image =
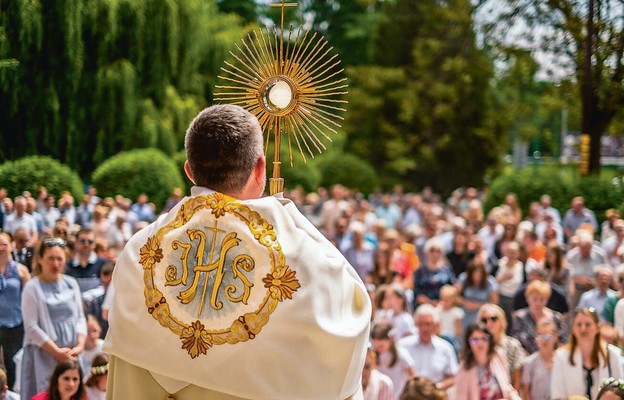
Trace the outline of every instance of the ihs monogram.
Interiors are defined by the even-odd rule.
[[[186,231],[188,238],[191,242],[197,241],[195,259],[195,264],[192,268],[194,275],[193,282],[189,288],[181,292],[177,297],[184,304],[188,304],[195,298],[202,275],[204,279],[200,302],[197,317],[201,316],[203,309],[211,273],[214,271],[214,277],[210,299],[210,306],[215,310],[222,309],[223,303],[217,300],[226,272],[225,264],[227,255],[230,250],[240,244],[240,240],[235,232],[231,232],[224,236],[221,241],[218,259],[214,260],[218,233],[226,233],[223,229],[218,229],[218,221],[214,220],[214,227],[203,227],[207,231],[212,231],[212,238],[208,255],[208,264],[204,263],[205,250],[207,239],[205,231],[195,229],[190,229]],[[245,254],[240,254],[233,259],[230,269],[234,278],[240,280],[243,285],[243,293],[235,297],[237,289],[234,285],[225,286],[225,295],[229,302],[247,304],[251,289],[253,285],[241,271],[251,272],[255,264],[253,258]],[[182,276],[177,279],[177,268],[170,264],[166,271],[166,286],[187,285],[190,253],[193,247],[193,243],[186,243],[176,239],[172,244],[173,250],[184,249],[181,256],[182,268]]]

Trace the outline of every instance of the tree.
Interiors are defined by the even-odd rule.
[[[212,90],[221,66],[229,51],[253,26],[244,26],[239,16],[219,13],[215,0],[72,0],[57,2],[34,0],[0,0],[0,162],[34,154],[48,155],[66,164],[86,177],[104,160],[121,151],[134,148],[155,147],[170,154],[182,148],[184,131],[192,116],[212,101]]]
[[[349,134],[348,150],[373,162],[386,186],[403,181],[407,187],[415,188],[428,185],[446,194],[458,186],[480,184],[487,168],[497,163],[500,152],[499,140],[502,130],[490,118],[490,81],[492,69],[485,52],[477,47],[472,26],[472,7],[469,0],[455,0],[443,2],[431,0],[415,2],[407,0],[398,0],[384,3],[382,20],[371,50],[375,66],[350,69],[353,86],[350,98],[350,111],[347,115],[346,129]]]
[[[500,42],[510,35],[511,29],[521,25],[524,33],[522,40],[530,40],[530,45],[537,46],[541,51],[553,55],[557,67],[569,70],[578,84],[578,94],[581,105],[581,124],[582,132],[590,136],[589,172],[594,174],[600,171],[600,156],[601,138],[608,130],[610,124],[619,113],[624,103],[624,26],[621,22],[624,17],[624,11],[619,0],[585,0],[581,1],[569,0],[548,1],[532,0],[508,0],[504,2],[483,0],[482,3],[491,3],[493,9],[499,11],[496,18],[484,25],[484,31],[493,43]]]

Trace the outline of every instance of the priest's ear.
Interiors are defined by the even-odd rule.
[[[184,170],[187,176],[192,183],[193,181],[193,184],[196,184],[191,171],[188,160],[186,160],[184,164]]]

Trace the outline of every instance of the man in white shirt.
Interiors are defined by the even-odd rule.
[[[34,217],[26,212],[27,204],[27,200],[22,196],[15,197],[14,206],[14,212],[6,217],[4,225],[4,230],[10,234],[13,235],[18,228],[22,227],[26,229],[30,237],[30,241],[27,245],[32,245],[38,241],[38,231],[35,219]]]
[[[401,339],[397,342],[397,346],[406,350],[411,356],[415,364],[415,372],[417,376],[423,376],[433,381],[438,389],[447,389],[455,384],[455,376],[458,371],[458,361],[454,350],[451,344],[447,341],[435,335],[439,321],[439,317],[435,308],[428,304],[421,304],[415,312],[415,320],[419,333]]]
[[[336,399],[361,398],[361,372],[364,364],[371,314],[371,304],[364,284],[337,249],[299,212],[294,204],[280,196],[260,198],[264,192],[266,169],[261,128],[253,115],[238,106],[219,105],[206,108],[193,120],[186,133],[186,174],[197,186],[169,212],[136,234],[128,243],[119,258],[113,277],[115,291],[109,315],[109,328],[104,349],[111,357],[107,395],[109,399],[164,399],[171,396],[177,400],[204,399]]]

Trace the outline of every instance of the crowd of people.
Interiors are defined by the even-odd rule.
[[[392,192],[365,197],[338,185],[307,194],[298,189],[285,193],[342,253],[368,288],[374,306],[369,350],[362,376],[365,399],[564,399],[579,395],[591,400],[621,398],[624,387],[621,348],[624,332],[624,221],[615,210],[609,210],[602,225],[580,197],[572,198],[569,211],[554,208],[547,193],[529,205],[526,216],[513,193],[508,194],[504,203],[484,214],[482,193],[473,188],[458,189],[446,200],[427,189],[419,193],[404,193],[398,188]],[[33,197],[28,191],[12,197],[0,187],[0,329],[1,361],[6,372],[4,390],[17,391],[25,398],[101,399],[105,397],[107,358],[100,349],[107,330],[107,305],[110,300],[110,283],[117,256],[131,236],[156,219],[157,207],[143,194],[133,202],[125,197],[99,198],[94,187],[89,189],[77,207],[67,191],[57,199],[42,187]],[[161,211],[168,212],[183,196],[177,188]]]

